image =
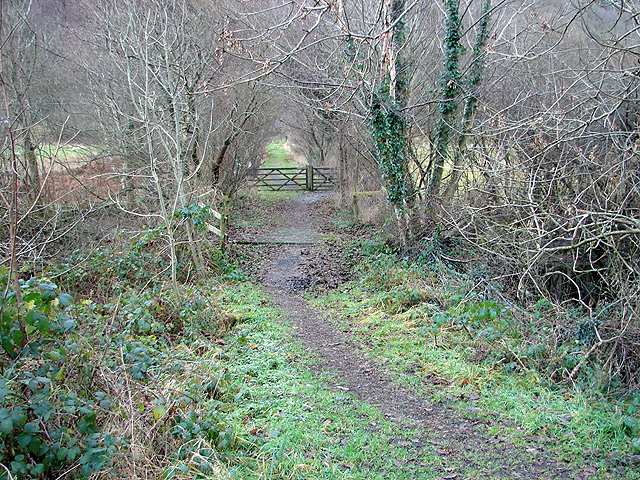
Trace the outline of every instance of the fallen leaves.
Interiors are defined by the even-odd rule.
[[[457,450],[449,448],[438,448],[437,450],[436,448],[436,453],[442,456],[449,456],[457,454],[458,452]]]

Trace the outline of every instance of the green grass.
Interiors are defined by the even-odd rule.
[[[306,192],[299,190],[281,191],[261,190],[257,192],[257,197],[260,202],[268,206],[280,203],[284,203],[288,201],[299,197],[305,194]]]
[[[286,144],[286,141],[281,139],[276,139],[267,145],[266,150],[268,155],[263,163],[262,167],[266,168],[287,167],[293,167],[298,166],[294,161],[292,154]]]
[[[73,164],[85,161],[95,156],[100,152],[100,148],[96,146],[77,144],[70,144],[42,143],[36,146],[36,155],[46,162],[51,159],[64,163]],[[23,155],[23,149],[21,145],[16,145],[16,155]]]
[[[416,455],[405,447],[420,434],[414,426],[408,425],[405,433],[398,431],[397,426],[378,411],[353,399],[349,394],[328,389],[324,379],[313,375],[314,362],[291,338],[291,329],[280,316],[280,312],[270,307],[264,295],[254,288],[247,284],[237,286],[228,296],[230,314],[243,318],[226,340],[232,345],[226,353],[236,399],[231,417],[235,422],[236,434],[240,437],[238,457],[227,465],[229,478],[258,479],[328,479],[437,478],[434,467],[443,464],[437,454],[427,452],[420,464],[408,460]]]
[[[412,442],[421,442],[425,431],[413,423],[399,424],[381,414],[378,409],[356,399],[348,393],[332,390],[326,386],[332,380],[325,375],[315,375],[316,361],[291,338],[291,327],[260,290],[249,284],[238,284],[227,291],[225,311],[241,320],[226,338],[229,346],[224,352],[231,382],[229,390],[235,396],[233,409],[227,417],[239,439],[237,450],[224,466],[226,475],[219,478],[266,479],[439,479],[448,472],[464,472],[465,478],[486,477],[523,458],[495,459],[490,452],[475,452],[471,449],[462,455],[440,455],[436,444],[421,444],[418,456]],[[407,314],[397,316],[371,311],[356,318],[353,314],[364,307],[367,296],[361,295],[350,308],[352,331],[370,352],[381,359],[381,371],[430,401],[442,400],[457,405],[463,415],[489,420],[488,434],[508,437],[518,445],[530,445],[531,437],[558,441],[559,447],[544,443],[577,466],[590,465],[601,469],[599,478],[609,478],[602,456],[587,457],[598,447],[608,454],[624,447],[622,440],[607,434],[607,416],[585,397],[568,390],[552,391],[534,374],[509,374],[468,362],[464,351],[451,347],[435,349],[413,333],[419,324]],[[352,283],[346,290],[330,294],[320,302],[342,310],[359,289]],[[632,470],[626,478],[640,478]],[[473,405],[473,413],[466,412]]]
[[[624,422],[639,423],[638,413],[622,404],[613,404],[569,386],[555,385],[530,368],[513,371],[499,358],[490,356],[480,362],[475,357],[481,342],[470,340],[466,332],[455,321],[442,324],[434,337],[432,319],[443,307],[434,301],[424,300],[414,305],[407,301],[408,293],[419,287],[428,291],[434,280],[428,280],[432,274],[398,263],[391,265],[384,255],[377,254],[364,270],[368,273],[363,280],[350,283],[313,301],[320,307],[331,308],[339,321],[355,335],[363,349],[379,359],[383,369],[399,383],[432,400],[454,402],[465,415],[499,420],[495,430],[506,436],[504,423],[516,442],[526,443],[527,437],[553,438],[559,455],[578,464],[594,451],[600,453],[588,461],[596,465],[608,456],[615,459],[635,451],[633,431]],[[441,289],[439,302],[446,302],[448,293]],[[630,478],[640,478],[640,473],[630,472]]]
[[[59,160],[76,161],[81,159],[85,159],[99,153],[100,149],[98,147],[94,146],[78,144],[64,144],[60,145],[54,144],[41,144],[38,149],[39,149],[40,153],[46,157],[55,157]]]

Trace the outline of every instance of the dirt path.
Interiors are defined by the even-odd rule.
[[[279,217],[277,229],[267,235],[254,232],[254,240],[270,244],[262,271],[262,281],[276,304],[286,311],[296,329],[296,335],[305,348],[317,361],[318,375],[328,379],[331,388],[347,391],[360,401],[372,405],[397,425],[398,430],[418,426],[423,435],[411,443],[415,451],[413,461],[419,465],[426,454],[436,454],[446,458],[446,467],[439,467],[441,479],[570,479],[589,478],[590,474],[586,469],[577,471],[554,459],[544,445],[536,444],[517,447],[508,439],[501,436],[487,436],[482,425],[490,420],[467,419],[444,403],[431,404],[396,384],[384,375],[385,369],[372,358],[367,358],[350,338],[306,303],[300,294],[301,290],[318,281],[314,274],[310,278],[311,259],[317,260],[322,254],[321,235],[327,219],[322,217],[330,198],[325,194],[307,194],[289,202]]]

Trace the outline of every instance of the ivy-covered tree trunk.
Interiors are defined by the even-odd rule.
[[[486,64],[486,47],[490,31],[490,24],[489,26],[491,8],[492,4],[491,0],[484,0],[477,38],[474,47],[470,74],[467,83],[467,87],[469,92],[465,101],[465,105],[463,113],[462,124],[457,147],[454,152],[451,178],[447,186],[443,197],[445,200],[449,199],[456,193],[463,170],[463,161],[469,138],[471,134],[473,123],[478,101],[477,94],[477,90],[483,79],[483,74]]]
[[[429,187],[429,192],[431,199],[431,209],[436,208],[444,170],[445,161],[449,155],[449,148],[451,135],[454,130],[455,116],[458,106],[458,97],[461,92],[459,59],[462,53],[463,47],[461,43],[461,19],[459,11],[459,0],[446,0],[447,16],[444,46],[445,57],[444,68],[441,78],[442,97],[439,109],[440,116],[437,123],[434,159]]]
[[[394,209],[402,242],[406,244],[408,236],[412,235],[412,220],[415,190],[410,170],[410,140],[408,132],[408,122],[404,108],[407,102],[408,82],[407,62],[402,51],[405,43],[406,37],[404,16],[405,12],[405,0],[383,0],[384,26],[381,71],[381,84],[378,92],[374,97],[370,107],[371,131],[374,148],[373,153],[378,164],[386,187],[388,200]]]
[[[383,98],[379,101],[374,102],[371,109],[372,117],[372,133],[375,149],[374,154],[378,163],[386,187],[388,200],[393,207],[400,210],[412,206],[413,190],[413,183],[410,175],[408,161],[408,141],[406,134],[407,127],[406,120],[395,102],[390,102],[388,98]]]
[[[441,78],[441,101],[439,109],[440,116],[437,123],[433,160],[430,176],[429,191],[431,216],[437,216],[441,199],[448,200],[456,193],[463,170],[464,156],[472,130],[474,118],[478,103],[477,90],[481,83],[486,63],[486,47],[490,31],[491,0],[483,0],[481,17],[478,27],[478,32],[474,46],[469,75],[466,79],[462,77],[459,62],[464,50],[461,41],[462,24],[459,8],[459,0],[446,0],[447,14],[444,48],[445,53],[444,68]],[[461,125],[457,126],[456,113],[466,87],[468,93],[466,97],[462,116]],[[446,164],[450,165],[451,170],[444,193],[442,193],[443,173]],[[452,137],[457,134],[457,142],[452,147]]]

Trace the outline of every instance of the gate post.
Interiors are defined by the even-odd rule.
[[[221,217],[220,222],[220,249],[222,254],[224,254],[226,250],[226,246],[228,239],[228,234],[227,229],[229,224],[230,208],[231,198],[225,195],[223,201],[223,208]]]
[[[314,189],[314,181],[313,174],[314,176],[313,170],[314,170],[312,165],[307,165],[306,168],[306,190],[311,191],[315,190]]]

